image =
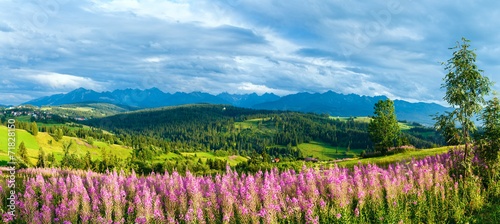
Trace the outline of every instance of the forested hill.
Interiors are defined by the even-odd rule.
[[[68,104],[57,106],[42,106],[41,110],[45,111],[49,111],[53,114],[61,116],[64,115],[71,117],[75,117],[96,118],[108,116],[130,111],[135,111],[141,109],[140,107],[107,103],[99,102],[83,102],[79,103]]]
[[[327,114],[320,115],[312,113],[289,112],[247,109],[227,105],[193,104],[191,105],[177,106],[143,110],[124,113],[108,117],[89,120],[87,124],[114,132],[115,134],[137,138],[136,136],[144,136],[166,142],[163,144],[181,151],[213,151],[221,150],[232,154],[249,155],[254,151],[261,154],[264,149],[271,155],[293,158],[302,157],[301,153],[295,146],[313,141],[321,141],[333,146],[355,149],[373,149],[367,131],[367,123],[334,119],[330,118]],[[424,135],[420,135],[420,139],[414,133],[406,135],[410,143],[420,148],[427,148],[432,147],[434,143],[439,143],[438,139],[422,139]],[[423,128],[423,131],[428,132],[433,130]],[[135,148],[144,148],[136,145]],[[141,144],[135,140],[136,144]]]

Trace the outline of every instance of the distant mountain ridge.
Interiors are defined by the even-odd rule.
[[[169,93],[165,93],[156,88],[146,89],[147,90],[131,89],[117,90],[98,93],[96,91],[80,88],[65,94],[58,94],[44,97],[29,101],[23,104],[29,104],[37,106],[47,105],[48,106],[62,105],[83,102],[102,102],[140,107],[149,108],[187,104],[200,103],[223,104],[228,104],[241,107],[251,108],[253,105],[271,101],[278,100],[280,97],[274,94],[267,93],[260,96],[254,93],[250,94],[235,94],[223,93],[215,95],[199,92],[193,92],[189,93],[177,92],[173,94]]]
[[[354,117],[369,116],[373,115],[374,105],[380,100],[389,99],[384,96],[377,96],[373,97],[351,94],[345,95],[329,91],[324,93],[301,93],[285,96],[276,101],[259,104],[253,106],[254,109],[287,110],[306,112],[327,113],[332,116],[347,117],[352,116]],[[431,116],[437,113],[442,113],[449,108],[433,103],[412,103],[401,100],[394,100],[395,111],[398,119],[402,120],[415,121],[427,125],[431,125],[434,123]]]
[[[255,109],[278,110],[284,110],[321,113],[327,113],[333,116],[338,116],[342,117],[351,116],[368,116],[373,115],[373,110],[374,104],[380,100],[388,99],[384,96],[378,96],[372,97],[353,94],[341,94],[330,91],[323,93],[301,93],[293,94],[281,97],[271,93],[267,93],[259,96],[255,93],[249,94],[235,94],[223,93],[216,95],[206,93],[198,92],[185,93],[181,92],[173,93],[165,93],[158,89],[154,88],[144,90],[134,89],[115,90],[111,92],[97,92],[80,88],[65,94],[57,94],[40,98],[24,103],[37,106],[48,105],[60,105],[91,101],[117,104],[147,108],[199,103],[226,104],[235,106]],[[401,100],[395,100],[394,102],[398,119],[402,120],[415,121],[427,125],[433,124],[431,115],[444,112],[449,108],[433,103],[412,103]]]

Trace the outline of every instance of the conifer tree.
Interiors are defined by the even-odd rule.
[[[28,165],[30,165],[30,161],[29,161],[27,149],[24,143],[24,141],[22,141],[19,146],[19,150],[18,153],[21,160]]]
[[[36,166],[37,167],[44,168],[48,167],[47,157],[46,156],[44,151],[42,147],[40,147],[39,150],[38,160]]]
[[[36,122],[33,122],[32,126],[31,124],[31,132],[33,136],[37,136],[38,134],[38,128]]]

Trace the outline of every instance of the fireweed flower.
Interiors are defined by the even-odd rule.
[[[304,220],[309,223],[317,223],[320,217],[327,215],[334,216],[324,218],[341,218],[360,217],[360,210],[369,211],[374,208],[390,205],[394,209],[417,205],[417,201],[425,199],[446,206],[448,199],[457,198],[460,179],[456,183],[449,173],[462,160],[458,149],[454,158],[451,153],[420,159],[411,159],[382,168],[372,164],[364,165],[359,163],[351,170],[333,165],[329,168],[318,169],[303,167],[301,172],[290,170],[280,172],[275,168],[253,174],[239,174],[228,167],[225,174],[210,175],[202,177],[194,175],[188,171],[184,174],[166,172],[161,174],[153,173],[147,176],[139,176],[134,173],[117,172],[97,173],[90,171],[76,171],[56,169],[26,169],[19,172],[25,179],[25,187],[19,195],[19,217],[29,223],[62,223],[67,220],[73,223],[103,223],[107,222],[124,223],[223,223],[250,223],[254,220],[266,223],[284,223]],[[471,190],[478,195],[484,194],[478,186]],[[6,185],[0,183],[1,191],[6,190]],[[2,214],[2,218],[10,219],[7,215]],[[365,218],[372,216],[368,211]],[[483,162],[474,160],[476,164]]]

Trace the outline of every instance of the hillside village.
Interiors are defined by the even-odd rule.
[[[13,117],[28,116],[32,118],[29,120],[34,120],[41,119],[43,120],[52,118],[54,116],[60,116],[60,117],[78,121],[84,121],[89,119],[85,117],[80,117],[68,116],[64,114],[54,114],[49,110],[42,110],[38,107],[29,105],[22,105],[18,106],[14,106],[6,108],[0,108],[0,116],[3,115],[9,115]]]

